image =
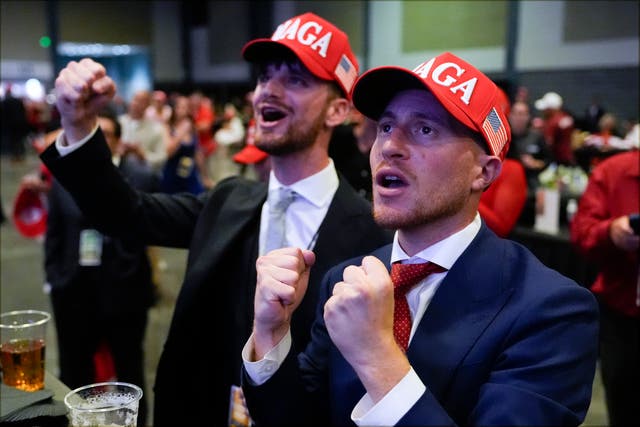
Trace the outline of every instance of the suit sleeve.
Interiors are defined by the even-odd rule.
[[[64,269],[72,269],[71,264],[72,260],[65,260],[65,255],[70,253],[65,248],[65,241],[69,244],[74,241],[68,234],[63,216],[63,208],[60,203],[60,199],[58,196],[57,183],[54,183],[51,188],[47,196],[48,205],[47,224],[44,243],[44,248],[45,280],[54,287],[64,287],[71,279],[72,275],[69,271],[65,272]]]
[[[272,426],[313,426],[324,427],[332,425],[331,418],[329,383],[329,361],[332,344],[323,319],[324,302],[330,297],[332,288],[331,284],[337,282],[336,275],[340,275],[345,267],[340,265],[330,270],[323,278],[320,296],[321,303],[317,305],[316,316],[312,329],[312,340],[303,352],[296,354],[295,344],[278,371],[261,386],[253,386],[243,367],[243,388],[251,416],[257,425]]]
[[[115,236],[136,235],[146,243],[159,246],[188,247],[199,213],[203,206],[205,195],[195,196],[189,194],[171,195],[159,193],[151,194],[140,192],[131,187],[118,169],[114,166],[102,132],[98,130],[91,139],[81,147],[65,156],[60,156],[53,143],[41,155],[41,159],[52,173],[72,196],[82,211],[96,226],[101,232]]]

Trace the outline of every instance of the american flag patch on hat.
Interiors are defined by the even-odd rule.
[[[355,67],[351,62],[346,55],[343,55],[338,63],[334,72],[339,81],[341,81],[344,86],[347,90],[350,90],[354,83],[357,77],[357,71]]]
[[[508,138],[506,129],[495,108],[492,108],[482,124],[482,129],[491,149],[493,155],[499,155]]]

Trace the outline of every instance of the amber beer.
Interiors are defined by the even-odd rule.
[[[35,391],[44,389],[45,369],[45,351],[46,327],[51,317],[49,313],[35,310],[19,310],[0,314],[0,367],[2,371],[2,381],[5,385],[26,391]]]
[[[36,391],[44,388],[44,379],[45,345],[44,340],[32,340],[22,339],[0,344],[0,365],[2,366],[3,382],[7,385],[26,391]]]

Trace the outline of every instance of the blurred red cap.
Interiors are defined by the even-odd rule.
[[[268,153],[261,150],[252,144],[247,144],[244,148],[233,156],[233,160],[238,163],[245,164],[254,164],[259,163],[268,157]]]
[[[47,210],[41,193],[31,189],[26,188],[22,186],[19,190],[14,204],[13,215],[14,224],[21,235],[30,238],[37,238],[45,234],[47,223]]]

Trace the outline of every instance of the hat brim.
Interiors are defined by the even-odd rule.
[[[233,160],[238,163],[245,164],[253,164],[260,163],[268,157],[268,153],[264,152],[253,145],[246,145],[244,148],[233,156]]]
[[[286,44],[280,41],[276,41],[266,38],[251,40],[242,48],[242,55],[245,60],[253,63],[266,61],[291,54],[298,58],[313,75],[323,80],[333,81],[334,77],[321,67],[303,50],[297,50],[293,47]]]
[[[404,69],[399,67],[390,66],[372,69],[364,73],[356,82],[353,89],[352,96],[354,105],[359,112],[371,119],[377,121],[390,101],[399,91],[407,89],[425,88],[424,84],[417,78]]]

